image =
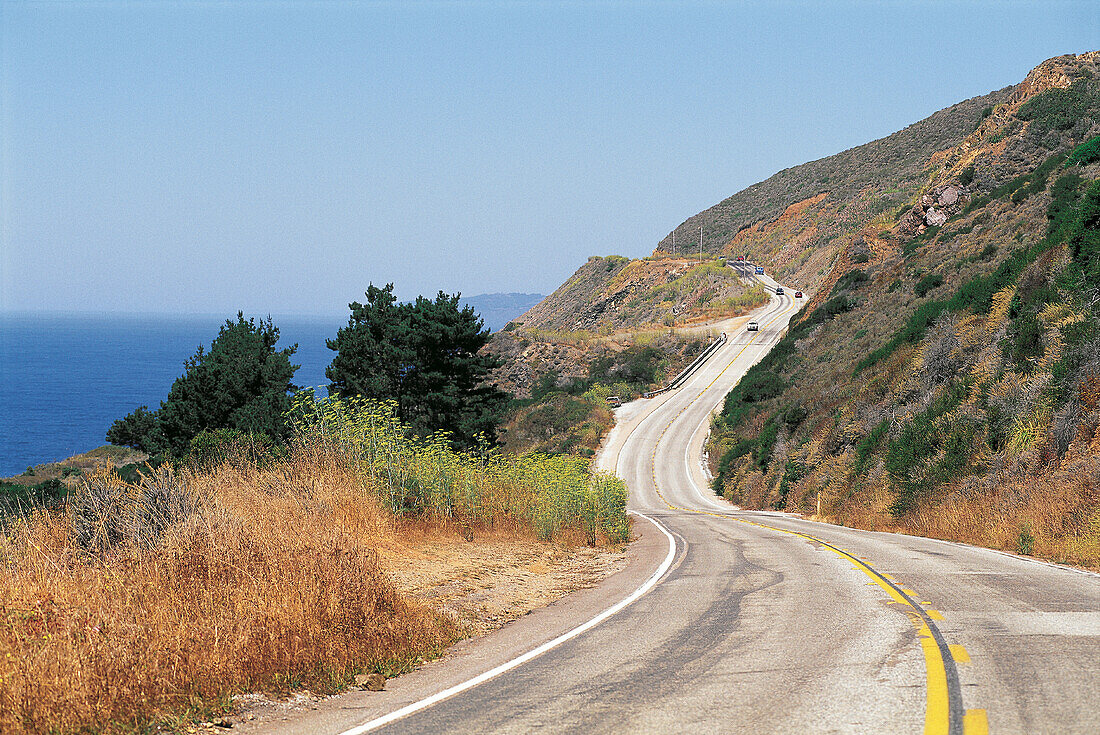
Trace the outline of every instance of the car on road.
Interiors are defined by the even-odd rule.
[[[776,290],[776,294],[779,295],[783,295],[784,291],[783,287],[777,285]]]
[[[794,294],[794,298],[803,298],[803,292],[801,291],[796,291]]]
[[[755,274],[758,275],[764,275],[765,271],[763,267],[757,266],[755,269]]]
[[[759,327],[758,322],[754,321],[750,321],[747,326],[747,331],[758,331]]]
[[[737,256],[735,259],[736,262],[743,262],[745,261],[745,257],[743,256]]]

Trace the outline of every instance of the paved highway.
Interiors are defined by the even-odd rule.
[[[626,479],[640,537],[629,570],[604,584],[520,620],[435,667],[394,681],[382,695],[359,694],[286,732],[487,733],[561,732],[566,733],[1100,733],[1100,576],[967,546],[907,536],[851,530],[776,513],[738,511],[708,491],[700,454],[711,415],[731,387],[775,343],[798,305],[786,294],[755,313],[761,331],[730,333],[730,340],[677,391],[623,406],[599,462]],[[605,618],[556,642],[552,639],[602,612]],[[547,650],[525,661],[515,658],[541,643]],[[438,697],[439,690],[454,685],[452,696]],[[619,600],[630,603],[609,612],[606,607]]]

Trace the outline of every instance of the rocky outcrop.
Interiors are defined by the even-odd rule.
[[[947,184],[935,187],[921,197],[920,202],[911,209],[902,219],[899,225],[900,232],[909,235],[919,234],[929,227],[940,227],[951,217],[958,213],[969,200],[970,196],[966,188],[956,184]]]

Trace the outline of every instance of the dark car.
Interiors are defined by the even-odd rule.
[[[747,326],[747,331],[758,331],[759,327],[758,323],[755,321],[750,321]]]
[[[777,295],[783,295],[784,293],[784,288],[780,286],[778,286],[775,291]]]
[[[795,298],[803,298],[803,295],[802,291],[797,291],[793,294]]]

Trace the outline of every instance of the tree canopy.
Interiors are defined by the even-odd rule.
[[[108,442],[134,447],[153,455],[168,452],[180,457],[188,452],[191,440],[204,430],[231,429],[278,439],[286,433],[284,415],[290,407],[289,393],[298,389],[291,382],[294,373],[300,366],[291,364],[290,359],[297,349],[296,345],[277,351],[279,332],[270,318],[258,322],[238,312],[236,321],[227,320],[207,351],[200,345],[195,355],[186,361],[184,374],[175,381],[159,410],[152,412],[143,406],[114,423],[106,434]]]
[[[421,436],[438,430],[449,431],[456,446],[475,446],[479,433],[492,442],[499,417],[507,398],[505,393],[485,380],[499,362],[494,356],[478,353],[490,340],[490,332],[476,312],[469,306],[459,307],[459,294],[448,295],[440,291],[434,300],[419,296],[414,303],[397,303],[391,283],[382,288],[369,285],[365,303],[352,302],[348,325],[339,330],[336,338],[326,342],[337,353],[326,372],[332,393],[395,401],[399,417]]]

